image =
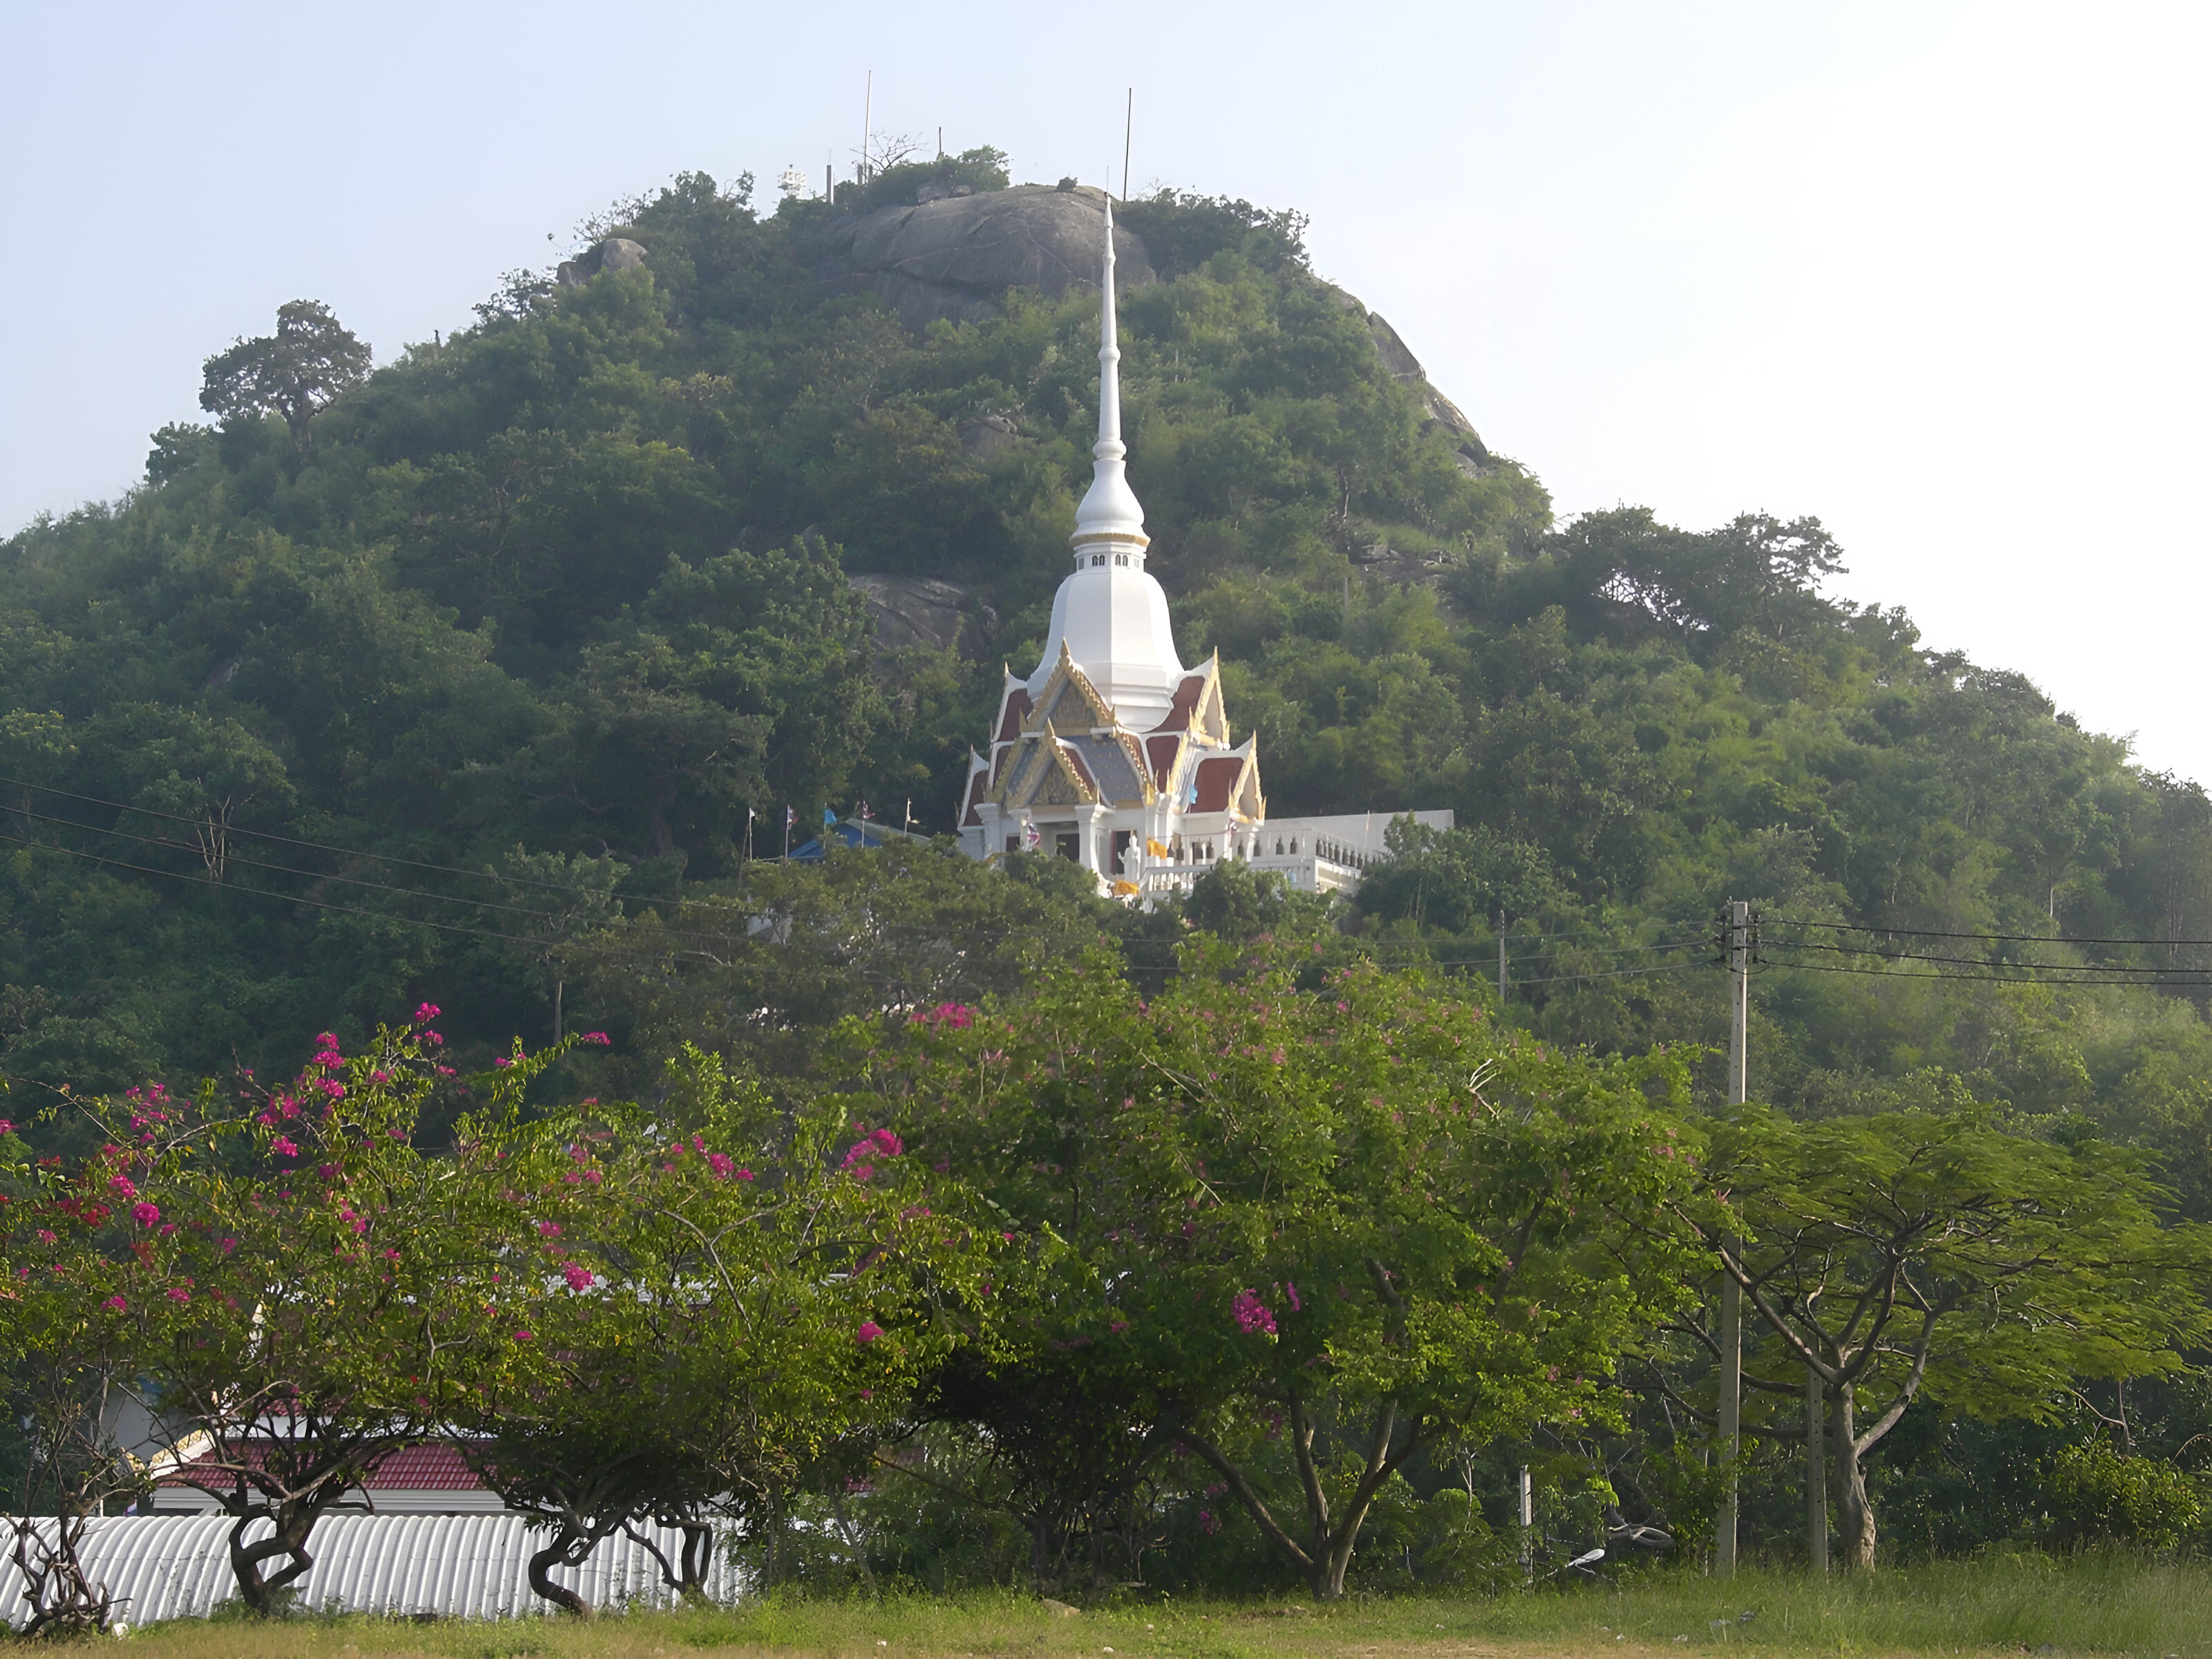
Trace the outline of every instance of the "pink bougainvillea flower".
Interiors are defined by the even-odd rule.
[[[289,1138],[281,1135],[275,1138],[271,1144],[272,1154],[284,1158],[294,1158],[299,1155],[299,1148]]]
[[[520,1342],[529,1342],[534,1340],[533,1334],[526,1328],[517,1330],[514,1334],[514,1340]]]
[[[610,1046],[611,1040],[605,1032],[595,1031],[584,1034],[580,1040],[585,1043],[601,1046]]]
[[[426,1001],[418,1006],[414,1017],[414,1024],[425,1024],[439,1017],[441,1012],[438,1006]]]
[[[111,1178],[108,1184],[112,1190],[125,1200],[136,1198],[137,1189],[128,1176],[118,1174]]]
[[[179,1303],[189,1303],[191,1298],[190,1291],[181,1287],[171,1287],[165,1293],[168,1298]]]
[[[161,1212],[152,1202],[141,1201],[132,1206],[131,1214],[137,1224],[143,1228],[151,1228],[160,1222]]]
[[[594,1275],[590,1270],[579,1264],[570,1263],[563,1268],[563,1275],[572,1291],[581,1291],[590,1289],[595,1282]]]
[[[1273,1335],[1276,1331],[1276,1322],[1272,1310],[1249,1288],[1239,1291],[1232,1302],[1232,1315],[1240,1329],[1246,1334],[1263,1333]]]
[[[119,1294],[110,1297],[103,1304],[105,1308],[118,1311],[127,1311],[127,1303],[125,1297]]]
[[[872,1321],[863,1321],[857,1328],[856,1338],[862,1345],[872,1343],[884,1334],[883,1328]]]
[[[902,1154],[903,1146],[902,1139],[896,1133],[887,1128],[876,1130],[869,1139],[878,1152],[884,1157],[896,1157]]]
[[[0,1119],[0,1135],[13,1133],[15,1127],[11,1121]]]
[[[514,1058],[507,1056],[499,1056],[495,1059],[494,1063],[495,1068],[510,1068],[514,1063]]]
[[[1294,1282],[1285,1281],[1285,1291],[1291,1312],[1302,1312],[1302,1302]]]
[[[732,1174],[736,1167],[733,1160],[723,1153],[714,1152],[707,1154],[706,1160],[714,1176],[719,1179],[728,1179]]]
[[[538,1230],[542,1237],[550,1238],[560,1236],[563,1231],[558,1224],[550,1221],[542,1221],[538,1224]]]
[[[50,1230],[41,1229],[38,1231],[37,1237],[40,1242],[48,1244],[52,1244],[58,1242],[57,1235]]]

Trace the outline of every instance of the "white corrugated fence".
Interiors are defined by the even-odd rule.
[[[309,1541],[315,1565],[295,1586],[301,1606],[315,1612],[497,1619],[555,1611],[528,1586],[528,1559],[547,1537],[513,1514],[453,1516],[338,1514],[320,1520]],[[98,1517],[88,1521],[82,1553],[90,1577],[125,1604],[117,1614],[134,1626],[171,1619],[206,1616],[237,1594],[227,1553],[230,1518],[217,1514]],[[625,1536],[605,1539],[580,1567],[556,1567],[551,1576],[598,1608],[666,1605],[674,1600],[650,1553]],[[0,1561],[0,1616],[16,1627],[26,1620],[22,1576],[11,1561]],[[718,1541],[705,1586],[717,1602],[736,1600],[742,1577]],[[643,1528],[674,1565],[679,1563],[683,1535],[674,1529]],[[254,1522],[248,1540],[267,1537],[272,1529],[266,1520]]]

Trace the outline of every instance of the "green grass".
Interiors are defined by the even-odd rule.
[[[443,1659],[642,1659],[704,1654],[805,1655],[835,1659],[1392,1659],[1390,1656],[1663,1654],[1798,1655],[1984,1655],[2051,1646],[2063,1653],[2212,1659],[2212,1565],[2112,1558],[2063,1560],[2024,1554],[1814,1582],[1801,1575],[1748,1571],[1729,1585],[1680,1574],[1649,1577],[1625,1587],[1476,1599],[1403,1597],[1311,1608],[1292,1601],[1127,1603],[1056,1618],[1034,1599],[1007,1595],[753,1602],[738,1609],[605,1618],[586,1626],[548,1618],[493,1624],[423,1625],[363,1619],[173,1623],[131,1633],[132,1653],[186,1659],[347,1659],[438,1655]]]

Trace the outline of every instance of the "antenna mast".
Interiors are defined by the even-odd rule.
[[[1133,132],[1133,87],[1128,88],[1125,112],[1125,143],[1123,185],[1120,198],[1126,204],[1128,198],[1131,139]]]
[[[860,173],[860,180],[865,183],[869,175],[871,155],[872,75],[871,69],[867,72],[864,103],[864,122]]]

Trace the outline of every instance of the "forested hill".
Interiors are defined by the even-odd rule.
[[[293,306],[279,334],[211,360],[205,384],[220,423],[158,433],[143,488],[0,544],[0,775],[6,777],[0,1069],[84,1090],[296,1054],[313,1032],[440,998],[465,1048],[583,1021],[635,1054],[689,1028],[739,1042],[834,1012],[839,976],[875,986],[864,927],[842,933],[825,973],[761,968],[747,992],[697,990],[732,953],[632,926],[732,891],[752,812],[757,852],[779,852],[787,804],[805,826],[859,799],[940,831],[1008,659],[1037,650],[1088,459],[1096,379],[1096,293],[1048,261],[1012,290],[950,264],[930,292],[882,274],[902,205],[960,187],[997,212],[1004,158],[981,151],[769,212],[698,173],[600,217],[562,282],[518,273],[465,325],[363,376],[337,319]],[[1122,350],[1132,463],[1186,658],[1222,652],[1232,720],[1256,729],[1274,812],[1450,806],[1462,832],[1423,841],[1370,884],[1351,928],[1389,951],[1482,971],[1502,908],[1515,938],[1511,1016],[1560,1037],[1618,1046],[1717,1036],[1723,1000],[1701,942],[1724,898],[1753,898],[1765,914],[1753,1088],[1808,1112],[1961,1091],[2033,1113],[2087,1112],[2173,1147],[2203,1135],[2209,955],[2198,946],[2052,943],[2211,937],[2212,816],[2196,787],[2135,769],[2121,741],[2081,732],[2022,678],[1925,648],[1901,611],[1853,609],[1820,593],[1841,555],[1814,520],[1756,516],[1692,532],[1627,509],[1556,524],[1534,477],[1484,447],[1380,321],[1309,268],[1297,216],[1172,193],[1127,206]],[[1042,872],[1005,878],[908,860],[942,923],[991,929],[993,951],[944,951],[933,973],[1117,925]],[[2063,984],[1989,962],[2101,963],[2100,984]],[[855,876],[832,868],[790,904],[847,905]]]

